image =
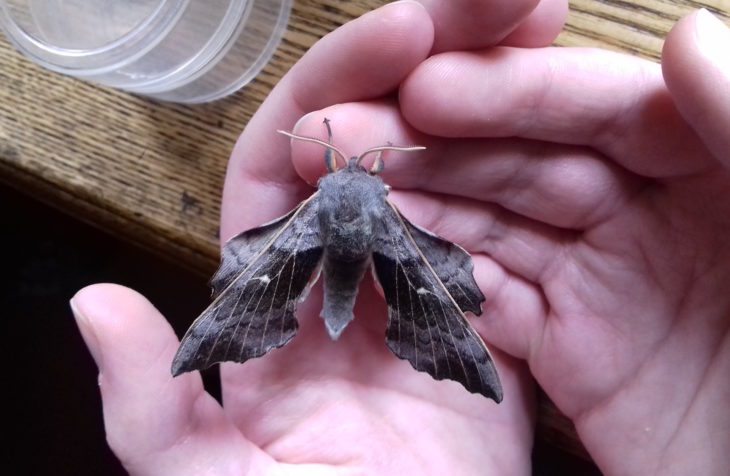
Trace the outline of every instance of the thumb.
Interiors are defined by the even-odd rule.
[[[81,333],[99,368],[99,381],[108,444],[131,474],[193,474],[200,471],[237,468],[240,475],[257,466],[273,462],[270,458],[243,437],[226,417],[217,402],[204,391],[199,373],[189,374],[172,379],[170,367],[178,342],[173,330],[157,310],[143,297],[130,289],[110,284],[98,284],[82,289],[70,302]]]
[[[679,21],[667,37],[662,54],[663,75],[676,105],[682,115],[700,136],[710,151],[730,169],[730,162],[730,74],[730,29],[704,8]]]

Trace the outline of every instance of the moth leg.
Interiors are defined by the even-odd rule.
[[[329,173],[334,173],[337,169],[336,162],[336,158],[332,149],[330,148],[326,148],[324,158],[326,167]],[[328,135],[327,142],[328,144],[332,144],[333,135],[331,130],[330,123],[329,119],[324,118],[323,122],[327,130]]]

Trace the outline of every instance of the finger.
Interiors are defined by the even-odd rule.
[[[385,167],[382,176],[386,183],[398,189],[416,189],[464,197],[497,204],[520,215],[558,227],[574,229],[586,229],[606,221],[646,186],[645,182],[589,148],[520,139],[460,140],[444,139],[426,136],[415,131],[403,120],[394,104],[386,100],[336,105],[309,115],[297,124],[297,133],[314,136],[323,134],[322,117],[329,117],[334,133],[334,143],[351,155],[357,155],[365,149],[390,142],[405,145],[416,143],[427,146],[426,150],[411,154],[388,152],[384,155]],[[321,146],[295,141],[292,145],[292,159],[300,175],[311,184],[324,172]]]
[[[108,284],[99,284],[82,289],[72,300],[72,306],[81,332],[99,368],[99,378],[108,443],[127,470],[134,474],[193,474],[196,468],[214,468],[224,462],[242,468],[266,467],[272,463],[271,459],[243,438],[227,419],[218,403],[204,391],[199,374],[190,374],[173,379],[169,368],[179,343],[172,329],[155,308],[140,295],[124,287]]]
[[[541,287],[509,271],[490,258],[483,255],[473,255],[475,267],[474,272],[476,281],[486,299],[482,306],[482,316],[469,320],[472,324],[487,341],[510,355],[519,359],[526,360],[536,352],[539,347],[549,308]]]
[[[424,8],[415,2],[403,2],[382,7],[347,24],[320,40],[292,69],[279,83],[249,123],[235,146],[228,168],[223,196],[221,236],[223,242],[238,231],[285,213],[311,190],[296,174],[290,162],[288,140],[275,134],[276,129],[291,129],[295,122],[307,112],[340,102],[361,100],[384,95],[392,91],[427,56],[432,44],[433,28],[430,18]]]
[[[730,93],[730,36],[730,29],[710,13],[703,9],[683,19],[672,29],[665,43],[662,56],[663,74],[676,105],[681,113],[716,157],[730,168]]]
[[[564,0],[542,0],[532,12],[522,22],[519,26],[500,42],[500,45],[506,46],[525,47],[539,47],[548,46],[553,43],[562,30],[566,21],[568,12],[568,1]]]
[[[677,111],[665,86],[658,65],[637,58],[601,50],[569,48],[519,49],[498,47],[483,53],[446,53],[429,58],[414,71],[401,87],[400,98],[403,114],[411,125],[428,134],[449,137],[518,137],[594,147],[634,173],[652,177],[668,177],[699,172],[713,165],[704,153],[701,141]]]
[[[427,150],[419,160],[405,156],[392,157],[389,183],[395,188],[416,189],[470,198],[498,205],[521,216],[556,227],[573,230],[587,230],[608,220],[621,210],[645,186],[645,181],[625,171],[589,148],[516,139],[493,139],[443,142]],[[420,173],[407,173],[406,168],[416,168]]]
[[[446,2],[439,0],[421,0],[434,21],[435,33],[433,49],[434,53],[446,51],[478,49],[496,45],[519,26],[530,14],[538,4],[540,0],[453,0]]]

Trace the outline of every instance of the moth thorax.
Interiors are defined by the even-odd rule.
[[[372,250],[373,236],[372,223],[370,219],[367,215],[360,215],[356,219],[348,221],[344,220],[334,220],[329,222],[327,226],[322,228],[326,254],[339,260],[346,261],[357,261],[365,258],[369,256]]]
[[[374,228],[379,208],[383,206],[385,194],[382,182],[379,178],[369,176],[364,170],[359,168],[352,170],[346,169],[327,176],[320,181],[320,190],[321,198],[318,212],[321,238],[327,255],[342,261],[352,262],[364,259],[370,255],[374,238]]]

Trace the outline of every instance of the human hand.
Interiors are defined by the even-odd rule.
[[[284,349],[244,364],[222,365],[223,409],[204,390],[196,372],[170,379],[170,363],[179,342],[160,314],[140,296],[122,287],[99,285],[81,291],[72,301],[80,328],[100,368],[100,383],[109,445],[132,474],[170,474],[291,472],[401,474],[415,473],[468,474],[495,467],[502,474],[528,474],[533,422],[532,385],[523,365],[495,351],[507,398],[499,407],[478,395],[470,395],[456,382],[436,382],[390,354],[384,343],[386,308],[371,286],[362,285],[356,317],[337,343],[330,341],[318,316],[321,303],[315,298],[299,306],[300,329],[297,338]],[[377,99],[392,92],[430,53],[458,48],[485,48],[499,43],[525,47],[548,45],[562,26],[567,6],[563,0],[546,1],[530,14],[537,1],[494,0],[477,2],[429,2],[428,11],[414,3],[391,5],[360,18],[323,39],[283,78],[242,134],[231,159],[224,194],[221,235],[223,240],[288,211],[312,190],[292,166],[289,142],[274,133],[276,129],[290,129],[303,114],[339,103]],[[346,142],[347,122],[334,121],[336,140]],[[316,161],[322,165],[322,154],[319,149]]]
[[[401,85],[399,99],[342,104],[321,110],[298,124],[297,134],[321,136],[321,117],[326,116],[337,126],[339,148],[355,151],[388,141],[429,147],[416,157],[392,154],[385,158],[384,180],[394,188],[391,198],[411,220],[475,252],[476,277],[487,298],[484,318],[473,321],[487,340],[512,356],[526,360],[535,378],[560,409],[575,422],[579,435],[598,465],[608,474],[725,474],[729,465],[730,426],[730,216],[730,33],[705,12],[687,17],[674,28],[665,45],[662,65],[605,51],[561,48],[532,49],[498,48],[472,52],[450,52],[427,59]],[[315,150],[305,144],[293,144],[293,158],[300,175],[311,181],[322,172]],[[513,391],[505,390],[505,403],[516,397]]]

